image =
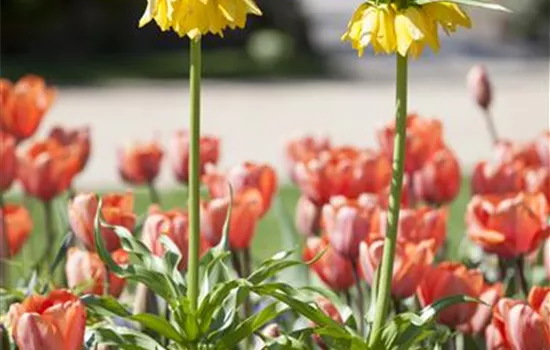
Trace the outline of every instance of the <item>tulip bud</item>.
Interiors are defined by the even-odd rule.
[[[78,171],[81,172],[85,167],[88,161],[90,154],[90,132],[88,127],[78,128],[80,129],[69,129],[61,127],[55,127],[51,129],[49,137],[56,140],[62,145],[66,147],[75,147],[79,161]]]
[[[296,208],[296,225],[298,232],[306,236],[314,236],[319,233],[321,217],[321,208],[314,203],[310,201],[308,197],[302,195],[299,199]]]
[[[163,152],[159,144],[155,142],[149,142],[151,143],[129,145],[118,151],[118,165],[120,175],[124,181],[136,185],[141,185],[150,183],[156,178],[160,170],[161,160],[162,162]]]
[[[310,135],[291,139],[285,145],[285,162],[290,179],[295,182],[294,170],[296,165],[301,162],[306,162],[317,157],[323,151],[328,151],[331,147],[330,141],[327,137],[317,138]]]
[[[171,153],[172,167],[176,178],[180,183],[187,184],[189,173],[189,132],[182,130],[176,132],[172,140],[170,152]],[[200,145],[200,164],[199,166],[200,176],[203,176],[205,172],[205,165],[210,164],[217,165],[219,158],[219,153],[220,143],[219,138],[211,136],[202,136],[199,141]]]
[[[18,253],[28,238],[32,230],[33,225],[31,217],[28,211],[22,206],[14,204],[5,204],[0,210],[0,236],[2,244],[7,241],[7,248],[8,257],[13,257]],[[1,257],[5,259],[6,257]]]
[[[15,149],[16,151],[16,141],[14,137],[0,130],[0,167],[2,174],[0,177],[0,193],[8,190],[13,182],[16,176],[17,172],[17,159]]]
[[[491,84],[488,77],[487,71],[483,65],[474,65],[470,70],[467,75],[467,84],[471,94],[475,98],[476,102],[482,109],[487,110],[490,106],[492,99],[492,91]]]
[[[361,196],[358,200],[347,200],[343,197],[340,196],[331,198],[330,203],[325,205],[322,212],[322,223],[331,245],[338,253],[353,260],[357,259],[359,252],[359,248],[360,242],[371,232],[376,231],[380,228],[379,217],[379,210],[378,206],[367,199],[363,201]]]

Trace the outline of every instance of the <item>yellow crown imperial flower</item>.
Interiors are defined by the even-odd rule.
[[[141,27],[154,20],[163,31],[172,30],[182,37],[187,35],[190,39],[194,39],[208,33],[215,34],[222,36],[225,29],[243,28],[246,23],[247,14],[261,15],[262,13],[253,0],[148,0],[148,5],[142,17],[139,22],[139,26]]]
[[[381,53],[392,54],[396,52],[403,56],[407,55],[417,59],[427,44],[434,52],[438,52],[440,45],[438,37],[438,26],[440,25],[447,34],[455,32],[458,26],[471,28],[471,21],[467,14],[455,3],[442,2],[429,2],[422,5],[412,3],[408,7],[398,8],[395,3],[384,3],[378,4],[367,2],[360,5],[351,18],[346,32],[342,37],[342,41],[350,41],[353,48],[362,56],[366,47],[370,44],[376,54]]]

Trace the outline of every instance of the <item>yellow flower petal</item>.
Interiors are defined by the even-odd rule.
[[[395,52],[396,46],[396,40],[394,23],[395,19],[395,13],[393,9],[389,6],[385,5],[380,5],[378,13],[378,21],[379,27],[376,36],[376,40],[382,49],[388,54]]]

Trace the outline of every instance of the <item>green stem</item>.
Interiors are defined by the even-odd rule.
[[[1,230],[2,234],[1,239],[0,266],[1,280],[0,282],[3,287],[9,287],[9,268],[7,263],[9,256],[8,229],[5,216],[2,212],[0,215],[1,225],[2,225]],[[5,207],[4,198],[2,193],[0,193],[0,211]]]
[[[380,331],[385,321],[391,296],[391,286],[395,254],[402,188],[404,170],[405,152],[406,126],[407,100],[407,57],[397,54],[396,103],[396,132],[394,141],[393,162],[393,168],[391,188],[391,192],[389,200],[389,209],[387,219],[387,226],[382,263],[380,267],[380,280],[378,285],[376,305],[373,327],[370,335],[369,342],[370,345],[376,344],[380,336]]]
[[[516,262],[517,276],[521,290],[526,298],[529,294],[529,288],[527,280],[525,276],[524,267],[524,260],[523,256],[520,256],[517,260]]]
[[[157,204],[159,205],[161,204],[160,197],[157,190],[156,189],[153,182],[152,181],[148,183],[148,185],[149,195],[151,203]]]
[[[188,207],[190,220],[189,226],[188,281],[187,295],[189,299],[192,312],[196,311],[197,307],[199,291],[199,255],[200,233],[200,212],[199,208],[200,194],[200,178],[199,180],[200,166],[200,95],[201,73],[201,43],[200,38],[195,40],[191,40],[190,47],[190,149],[189,184],[189,203]]]
[[[55,240],[55,230],[53,220],[53,210],[51,201],[43,201],[45,220],[44,218],[46,241],[46,248],[41,262],[48,273],[49,275],[49,262],[52,258],[53,249]],[[49,276],[50,278],[53,276]]]
[[[356,259],[352,264],[353,266],[352,271],[355,282],[357,293],[357,304],[359,315],[359,330],[361,335],[364,336],[364,326],[365,324],[363,319],[364,317],[364,296],[359,275],[359,268]]]

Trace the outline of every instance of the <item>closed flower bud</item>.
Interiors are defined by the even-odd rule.
[[[310,160],[318,157],[321,152],[328,151],[331,147],[330,141],[327,137],[320,138],[316,138],[310,135],[306,135],[306,136],[295,138],[288,141],[285,146],[285,161],[290,179],[295,182],[294,171],[296,164],[309,161]]]
[[[339,254],[334,248],[329,245],[327,237],[308,237],[306,243],[303,254],[303,259],[307,261],[311,260],[325,250],[324,254],[314,263],[309,266],[327,286],[333,290],[338,291],[344,291],[349,289],[354,283],[354,279],[352,271],[353,267],[351,260]]]
[[[426,271],[431,264],[434,258],[432,251],[433,241],[425,241],[418,244],[409,242],[398,244],[396,248],[396,253],[393,267],[392,284],[391,292],[394,297],[400,299],[404,299],[414,295],[417,287],[424,277]],[[366,241],[361,243],[360,252],[360,265],[363,276],[369,285],[373,285],[375,273],[382,260],[384,243],[384,239],[380,238],[372,241]]]
[[[86,309],[78,297],[65,290],[53,290],[48,296],[35,295],[29,296],[21,303],[12,304],[6,318],[6,322],[19,349],[30,350],[81,350],[84,344],[84,334],[86,323]]]
[[[63,146],[53,139],[46,139],[48,140],[33,143],[19,158],[19,167],[18,176],[21,181],[25,191],[29,195],[44,201],[49,201],[66,190],[67,190],[79,168],[79,156],[75,149]]]
[[[442,148],[431,156],[420,170],[414,174],[414,183],[415,197],[433,205],[440,205],[452,202],[456,197],[460,190],[461,179],[460,166],[456,157],[448,148]]]
[[[17,166],[16,145],[16,141],[14,137],[0,130],[0,169],[2,173],[0,177],[0,193],[8,190],[11,186],[17,174]]]
[[[231,209],[232,211],[229,224],[229,241],[232,249],[239,250],[249,248],[255,233],[257,223],[263,210],[262,196],[258,190],[251,188],[234,196]],[[223,198],[215,198],[203,204],[201,215],[201,225],[206,240],[213,246],[217,245],[221,240],[223,233],[223,228],[231,201],[229,197]]]
[[[98,207],[98,196],[93,193],[77,194],[69,203],[68,208],[69,221],[71,228],[75,235],[84,245],[88,250],[95,251],[94,225],[94,221]],[[110,194],[102,196],[102,208],[101,213],[105,222],[110,225],[122,226],[132,232],[136,222],[136,216],[133,212],[134,198],[130,192],[125,194]],[[112,229],[105,227],[101,227],[101,235],[106,249],[111,252],[120,248],[120,241],[117,235]]]
[[[358,200],[348,200],[344,197],[339,196],[331,198],[330,202],[323,207],[322,216],[322,221],[324,232],[326,233],[332,247],[340,254],[354,260],[358,258],[359,252],[359,246],[369,233],[376,230],[380,227],[379,218],[379,207],[371,201],[360,196]]]
[[[159,173],[163,154],[163,152],[158,143],[154,142],[149,143],[129,145],[121,149],[118,154],[118,164],[119,172],[123,180],[134,185],[141,185],[149,183],[155,180]]]
[[[44,116],[51,106],[56,94],[55,89],[47,87],[44,80],[40,77],[32,75],[28,75],[23,77],[13,85],[8,80],[0,79],[0,125],[1,129],[11,134],[18,140],[24,140],[34,135]]]
[[[182,130],[176,132],[172,140],[170,152],[172,168],[176,178],[180,183],[187,184],[189,179],[189,132]],[[211,136],[201,136],[199,141],[200,145],[200,161],[199,168],[200,176],[204,176],[206,163],[215,165],[218,163],[220,150],[220,143],[219,138]]]
[[[51,129],[49,137],[56,140],[57,142],[66,147],[75,147],[79,161],[78,172],[83,171],[88,161],[90,154],[90,132],[88,127],[71,129],[60,127],[55,127]]]
[[[469,238],[481,246],[486,252],[496,254],[502,258],[509,259],[534,252],[550,234],[550,229],[547,221],[548,205],[543,194],[532,195],[521,193],[502,196],[474,196],[468,206],[466,218]]]
[[[73,247],[69,249],[67,256],[67,260],[65,269],[68,286],[72,289],[80,289],[83,293],[89,293],[97,295],[103,295],[104,291],[105,276],[107,269],[98,254]],[[116,298],[121,294],[126,284],[125,280],[117,276],[113,273],[109,271],[109,287],[108,294]],[[129,263],[128,253],[121,249],[112,252],[112,257],[115,262],[120,265],[125,265]]]
[[[429,305],[443,298],[458,295],[465,295],[474,298],[479,298],[483,290],[483,276],[479,270],[469,270],[462,264],[447,262],[443,262],[436,266],[428,268],[423,280],[418,287],[417,294],[422,307]],[[455,327],[466,322],[472,318],[476,311],[477,305],[474,303],[460,303],[444,309],[438,316],[437,321],[450,327]]]
[[[321,215],[321,208],[314,203],[310,201],[308,197],[302,195],[299,199],[296,208],[296,225],[298,232],[306,236],[314,236],[318,234],[320,229]]]
[[[492,89],[491,84],[488,77],[487,71],[483,65],[474,65],[470,70],[467,75],[467,85],[470,92],[476,102],[482,109],[487,110],[490,106],[492,99]]]
[[[22,206],[15,204],[5,204],[0,210],[0,236],[2,244],[7,243],[7,248],[8,257],[13,257],[20,251],[32,231],[33,225],[31,217],[28,211]]]

